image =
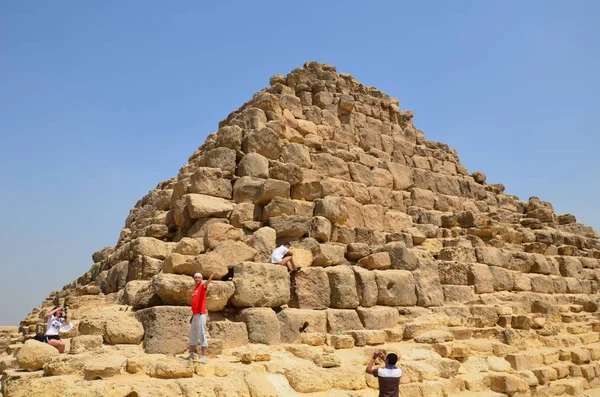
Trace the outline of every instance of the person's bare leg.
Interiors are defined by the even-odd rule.
[[[293,261],[291,256],[285,256],[280,263],[282,265],[286,266],[288,269],[288,271],[292,271],[295,270],[295,265],[294,267]]]
[[[59,353],[63,353],[65,349],[65,345],[62,341],[54,339],[52,339],[48,341],[48,344],[56,348],[59,352]]]
[[[203,356],[207,356],[207,347],[202,346],[201,349],[201,355]]]

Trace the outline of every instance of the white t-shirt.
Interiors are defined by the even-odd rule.
[[[49,335],[54,336],[59,334],[60,329],[64,323],[64,319],[61,317],[62,318],[57,318],[53,315],[48,319],[46,331],[46,335]]]
[[[54,336],[59,334],[59,332],[69,332],[73,327],[73,322],[65,323],[65,318],[57,318],[53,315],[48,319],[47,326],[45,335]]]
[[[278,247],[273,251],[271,261],[273,263],[280,263],[283,258],[289,251],[289,249],[283,245]]]

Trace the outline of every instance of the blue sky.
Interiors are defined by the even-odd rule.
[[[507,191],[525,199],[533,195],[552,202],[558,213],[572,212],[580,221],[600,229],[597,149],[600,145],[597,120],[600,90],[600,24],[600,2],[594,1],[397,1],[210,2],[188,1],[173,2],[132,0],[92,2],[13,1],[0,3],[0,157],[2,224],[0,231],[0,324],[16,324],[48,294],[89,270],[92,252],[115,243],[130,208],[160,181],[171,178],[222,119],[266,85],[272,74],[285,73],[311,59],[336,65],[339,72],[348,72],[367,85],[373,85],[400,100],[401,108],[415,111],[415,124],[430,138],[454,146],[470,171],[485,171],[490,183],[505,183]]]

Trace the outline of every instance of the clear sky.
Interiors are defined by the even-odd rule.
[[[399,99],[402,108],[415,111],[415,124],[430,138],[454,146],[470,171],[485,171],[490,183],[505,183],[507,191],[525,199],[533,195],[552,202],[558,213],[573,212],[579,221],[600,229],[598,168],[600,84],[600,2],[595,0],[463,1],[221,1],[16,1],[0,3],[0,164],[2,221],[0,231],[0,324],[16,324],[48,294],[89,270],[92,252],[115,243],[130,208],[159,182],[172,177],[220,121],[267,84],[272,74],[285,73],[311,59],[330,64]]]

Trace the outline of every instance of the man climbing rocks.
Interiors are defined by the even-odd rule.
[[[293,272],[301,269],[296,266],[293,260],[293,253],[290,248],[290,243],[286,243],[276,248],[273,252],[271,259],[271,263],[283,265],[287,267],[289,272]]]
[[[216,273],[212,273],[207,281],[203,283],[203,277],[201,273],[197,273],[193,275],[196,286],[192,295],[191,303],[192,315],[190,321],[190,331],[189,335],[190,339],[189,348],[189,356],[185,358],[189,360],[194,360],[197,352],[196,345],[201,344],[201,363],[206,363],[207,357],[206,358],[208,344],[206,336],[206,331],[207,323],[206,319],[207,315],[206,303],[207,289],[213,278]]]
[[[368,364],[365,372],[378,378],[379,388],[379,397],[399,397],[399,385],[402,374],[402,370],[396,367],[398,357],[395,353],[390,353],[386,356],[384,352],[379,350],[374,353],[372,358]],[[378,357],[385,361],[385,368],[377,368],[373,369],[374,362]]]

